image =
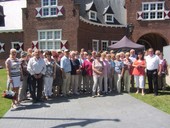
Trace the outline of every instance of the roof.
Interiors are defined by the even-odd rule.
[[[22,22],[23,18],[22,17],[22,8],[26,8],[26,0],[18,0],[14,1],[15,0],[11,1],[7,1],[5,2],[0,1],[0,5],[3,7],[4,17],[5,15],[4,19],[5,17],[5,26],[1,27],[0,28],[0,33],[7,32],[19,32],[23,31],[23,27]]]
[[[102,24],[108,25],[109,24],[110,26],[110,23],[106,23],[105,21],[104,14],[108,13],[109,14],[114,14],[114,23],[111,24],[114,25],[127,25],[127,21],[126,10],[124,7],[125,3],[125,0],[75,0],[75,4],[79,4],[80,6],[80,16],[86,20],[89,20],[88,13],[88,12],[91,8],[93,12],[94,10],[93,11],[94,6],[93,8],[94,5],[97,11],[97,21],[92,21],[95,22]]]
[[[108,48],[111,49],[117,49],[128,48],[132,49],[130,48],[137,49],[144,49],[144,45],[137,44],[128,39],[125,35],[121,40],[116,43],[109,46]]]

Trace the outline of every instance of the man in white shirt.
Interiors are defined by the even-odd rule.
[[[45,75],[46,70],[46,66],[43,58],[40,57],[40,53],[41,54],[39,50],[38,49],[34,51],[34,57],[30,58],[29,63],[28,61],[27,69],[30,74],[31,74],[32,82],[32,86],[31,95],[33,99],[33,102],[40,102],[42,101],[41,97],[42,99],[43,83],[43,75]],[[37,89],[37,94],[36,91],[36,87]]]
[[[149,93],[152,93],[153,91],[153,82],[154,84],[154,95],[157,96],[158,94],[158,75],[160,75],[161,71],[161,63],[159,57],[156,55],[154,55],[154,52],[152,48],[151,47],[148,51],[148,56],[146,56],[146,64],[147,74],[149,85]]]

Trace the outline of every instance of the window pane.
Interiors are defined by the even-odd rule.
[[[56,15],[57,9],[58,8],[51,8],[51,15]]]
[[[156,4],[151,4],[150,6],[150,10],[155,10],[156,8]]]
[[[48,0],[43,0],[43,6],[48,6],[49,4]]]
[[[48,31],[47,34],[47,39],[53,39],[53,34],[52,36],[53,32],[52,31]]]
[[[144,4],[143,7],[144,12],[145,10],[149,10],[149,5],[148,4]]]
[[[163,12],[157,12],[157,17],[158,19],[162,19],[163,17]]]
[[[155,19],[156,18],[155,15],[156,17],[155,13],[156,12],[151,12],[150,15],[150,19]]]
[[[49,14],[49,8],[43,8],[43,16],[48,16]]]
[[[57,5],[56,0],[51,0],[51,5]]]
[[[53,42],[47,42],[47,49],[53,49]]]
[[[157,10],[163,10],[163,3],[158,3],[157,6]]]
[[[107,21],[113,21],[113,16],[109,15],[107,15]]]
[[[40,42],[39,45],[40,49],[46,49],[46,47],[45,42]]]
[[[90,15],[91,20],[92,19],[96,19],[96,16],[94,12],[91,12]]]
[[[149,17],[149,13],[143,13],[143,19],[148,19]]]
[[[54,38],[57,39],[61,39],[61,32],[59,31],[55,31],[54,34]]]
[[[102,50],[107,50],[107,42],[102,42]]]
[[[93,41],[92,46],[92,50],[97,51],[98,51],[97,48],[97,42]]]
[[[54,41],[54,49],[60,49],[61,48],[61,44],[60,41],[56,41],[55,43]]]
[[[18,43],[14,43],[14,50],[15,48],[18,52],[20,49],[20,45]]]
[[[40,40],[45,39],[45,32],[40,32]]]

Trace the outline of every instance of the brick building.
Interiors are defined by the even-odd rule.
[[[3,27],[0,27],[0,65],[4,65],[4,60],[8,57],[10,48],[16,48],[19,52],[28,48],[32,47],[33,49],[38,48],[42,50],[63,49],[67,48],[71,50],[79,50],[84,47],[87,50],[106,50],[108,45],[115,43],[120,40],[123,36],[127,34],[128,24],[131,24],[132,28],[134,27],[129,36],[134,42],[145,45],[145,48],[153,47],[154,49],[158,49],[162,50],[163,46],[169,45],[170,39],[169,26],[170,18],[170,0],[159,1],[161,0],[140,0],[136,1],[132,0],[16,0],[18,1],[0,2],[0,18],[5,19]],[[5,31],[7,19],[7,14],[5,8],[5,4],[12,3],[13,5],[17,2],[26,2],[21,6],[15,6],[15,8],[19,8],[22,16],[12,18],[14,19],[11,20],[17,24],[22,25],[15,29],[9,27]],[[23,22],[21,23],[17,23],[17,18]]]
[[[169,32],[170,27],[169,22],[170,24],[170,1],[168,0],[139,0],[135,1],[131,0],[126,0],[127,18],[127,23],[133,23],[134,27],[134,30],[132,36],[132,40],[137,43],[145,45],[145,48],[148,49],[149,47],[153,47],[155,50],[158,49],[162,51],[163,50],[163,46],[169,45],[170,41],[170,30]]]

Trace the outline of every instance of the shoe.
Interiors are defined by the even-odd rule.
[[[16,104],[12,104],[11,107],[12,108],[17,108],[17,105]]]
[[[143,96],[146,94],[144,93],[140,94]]]
[[[140,93],[138,92],[137,90],[136,94]]]
[[[93,98],[95,98],[94,94],[92,97]]]
[[[101,96],[99,92],[97,95],[99,98]]]

